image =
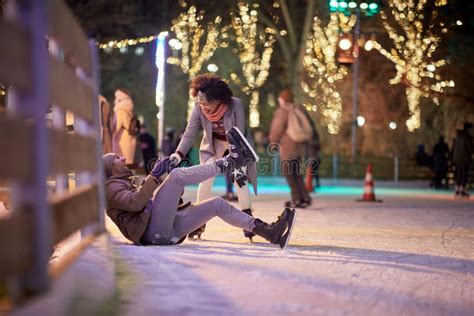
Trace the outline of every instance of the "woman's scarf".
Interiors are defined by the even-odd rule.
[[[213,112],[209,114],[207,113],[201,108],[203,113],[208,120],[213,123],[218,122],[224,115],[228,109],[229,105],[220,103]]]

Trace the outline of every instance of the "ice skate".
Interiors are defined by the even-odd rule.
[[[220,159],[216,160],[216,163],[223,173],[230,173],[250,163],[258,162],[258,156],[237,127],[232,127],[226,134],[229,144],[230,153],[224,157]]]
[[[285,248],[288,244],[289,240],[290,240],[292,232],[296,218],[296,213],[294,209],[293,211],[288,213],[287,222],[288,224],[286,232],[283,235],[280,239],[279,241],[279,245],[281,249]]]
[[[257,162],[259,158],[242,133],[237,127],[232,127],[226,134],[229,143],[230,155],[234,158],[236,166],[233,168],[237,169],[247,165],[247,164]]]
[[[277,221],[271,224],[268,224],[258,219],[255,220],[256,227],[254,228],[253,232],[257,235],[262,237],[268,241],[274,244],[278,244],[282,249],[287,246],[288,243],[291,236],[292,229],[294,225],[296,211],[293,209],[286,208],[279,217]]]
[[[205,231],[206,225],[207,224],[205,224],[188,234],[188,239],[194,240],[194,237],[196,237],[196,239],[201,240],[201,236],[204,231]]]

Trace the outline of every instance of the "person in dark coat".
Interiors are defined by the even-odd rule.
[[[156,160],[157,156],[156,144],[155,140],[152,135],[148,133],[146,124],[142,124],[140,130],[139,141],[142,152],[144,163],[144,168],[147,175],[150,173],[153,162]]]
[[[439,140],[433,149],[433,172],[435,173],[434,182],[435,189],[439,189],[443,187],[442,180],[446,180],[446,176],[448,169],[448,165],[449,147],[445,142],[443,136],[440,136]],[[447,185],[447,181],[445,184]]]
[[[472,129],[472,124],[467,121],[464,125],[463,130],[458,130],[455,140],[453,151],[453,162],[456,168],[456,188],[455,197],[469,197],[469,194],[465,191],[468,181],[470,164],[471,164],[473,149],[472,137],[470,133],[471,127]]]
[[[161,151],[164,156],[169,156],[175,152],[177,145],[174,135],[175,133],[174,128],[170,127],[167,127],[163,138],[161,147]]]

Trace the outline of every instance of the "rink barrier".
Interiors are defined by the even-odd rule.
[[[102,151],[99,122],[100,112],[98,97],[98,56],[97,47],[94,40],[89,40],[67,5],[60,0],[11,0],[6,3],[5,16],[0,23],[0,41],[8,44],[8,49],[0,49],[0,82],[9,88],[6,108],[0,110],[0,146],[4,149],[0,159],[0,171],[1,197],[9,206],[9,210],[0,219],[0,288],[7,286],[9,298],[16,301],[48,291],[56,277],[61,275],[87,245],[93,241],[97,235],[105,231],[105,203],[103,182]],[[63,260],[50,266],[49,261],[55,245],[69,237],[80,232],[81,240]]]

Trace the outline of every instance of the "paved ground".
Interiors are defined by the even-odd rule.
[[[183,245],[166,247],[139,247],[131,245],[123,238],[112,223],[108,223],[116,255],[119,296],[117,309],[128,315],[146,315],[150,314],[169,315],[268,315],[273,314],[328,315],[354,314],[361,315],[474,315],[474,201],[453,201],[451,193],[434,193],[424,190],[377,189],[376,193],[383,203],[366,204],[353,201],[361,194],[362,188],[326,187],[314,196],[314,204],[310,209],[298,210],[297,225],[288,249],[281,250],[258,239],[252,244],[243,238],[241,231],[215,219],[210,222],[202,241],[186,241]],[[256,200],[257,217],[272,222],[282,209],[286,194],[283,189],[270,190],[270,185]],[[185,195],[193,197],[196,189],[192,187]]]

